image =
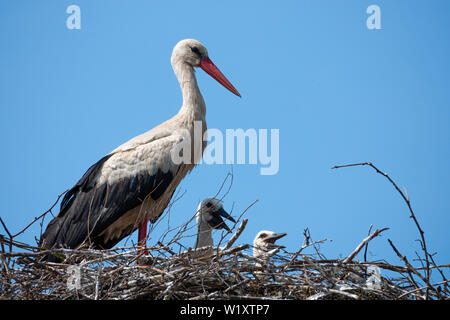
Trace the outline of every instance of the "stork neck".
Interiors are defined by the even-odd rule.
[[[211,233],[211,228],[204,222],[200,222],[198,225],[198,229],[197,238],[195,246],[195,248],[199,248],[213,245],[213,241]]]
[[[173,68],[176,76],[180,84],[182,92],[183,100],[183,104],[180,110],[180,113],[187,114],[194,117],[192,120],[204,120],[206,113],[206,106],[204,100],[198,87],[197,80],[196,80],[194,68],[188,64],[183,62],[179,62],[175,64],[174,63]]]

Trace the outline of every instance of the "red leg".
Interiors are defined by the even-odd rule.
[[[147,224],[148,220],[144,219],[146,220],[139,225],[138,236],[138,245],[144,248],[146,248],[146,243],[147,229]],[[144,254],[147,255],[148,255],[148,251],[149,250],[145,249]]]

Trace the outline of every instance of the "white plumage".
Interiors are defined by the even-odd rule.
[[[235,223],[235,221],[223,208],[223,204],[220,200],[213,198],[207,198],[199,203],[196,213],[196,219],[198,228],[197,232],[197,236],[195,245],[195,249],[204,247],[213,246],[212,231],[214,229],[225,229],[230,232],[229,227],[225,223],[222,218],[223,217]]]
[[[284,248],[284,246],[274,243],[279,239],[287,235],[287,233],[276,233],[272,231],[266,230],[261,230],[255,237],[253,243],[253,256],[262,259],[267,260],[275,254],[282,248]]]

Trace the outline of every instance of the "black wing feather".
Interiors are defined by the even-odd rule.
[[[105,183],[97,186],[97,181],[104,164],[113,154],[104,157],[90,167],[76,185],[67,192],[61,203],[60,213],[50,222],[40,241],[40,245],[45,248],[58,247],[75,248],[86,242],[96,248],[111,248],[122,239],[133,232],[137,226],[123,231],[120,237],[105,242],[98,235],[124,214],[130,210],[142,204],[145,198],[149,195],[155,200],[163,194],[177,173],[157,171],[154,175],[144,171],[134,176],[123,178],[112,185]]]
[[[102,158],[97,162],[91,166],[77,183],[66,193],[61,202],[60,209],[60,215],[65,213],[65,208],[69,207],[77,194],[81,191],[87,192],[92,189],[95,185],[96,179],[102,168],[104,163],[114,154],[108,154]]]

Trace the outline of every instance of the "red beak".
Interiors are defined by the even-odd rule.
[[[208,57],[205,58],[200,61],[200,67],[207,73],[226,88],[233,93],[238,96],[241,97],[239,93],[234,87]]]

